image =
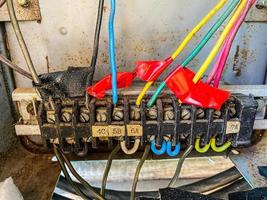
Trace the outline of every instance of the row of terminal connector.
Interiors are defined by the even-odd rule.
[[[40,106],[39,113],[39,121],[42,137],[49,148],[52,142],[60,143],[58,144],[67,151],[74,151],[78,152],[83,151],[84,146],[90,146],[93,148],[98,148],[105,143],[112,150],[114,141],[119,140],[126,154],[133,153],[133,147],[136,151],[139,146],[143,146],[148,142],[154,145],[154,153],[163,146],[163,152],[167,152],[167,148],[164,151],[164,145],[170,149],[168,155],[176,156],[180,150],[181,143],[193,144],[199,152],[204,152],[210,147],[217,152],[216,146],[222,146],[229,141],[233,147],[249,146],[251,143],[251,136],[257,107],[257,103],[253,97],[241,95],[234,95],[225,103],[221,110],[205,109],[189,105],[180,104],[174,96],[170,95],[166,95],[158,99],[156,105],[151,108],[146,108],[147,99],[144,99],[140,107],[135,105],[136,96],[125,96],[120,98],[116,107],[114,107],[110,98],[102,100],[91,99],[88,106],[85,105],[84,99],[73,99],[62,102],[60,99],[54,101],[52,107],[49,102],[45,102]]]

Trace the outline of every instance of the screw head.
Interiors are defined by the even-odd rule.
[[[63,122],[70,122],[72,118],[72,114],[69,112],[63,111],[65,112],[62,112],[61,118]]]
[[[189,120],[191,116],[190,110],[188,109],[182,109],[181,115],[181,119],[185,120]]]
[[[80,111],[79,120],[80,122],[85,123],[89,121],[90,119],[90,111],[85,107],[81,107]]]
[[[174,118],[174,116],[173,107],[167,107],[165,108],[164,109],[164,120],[168,121],[169,120],[173,120]]]
[[[157,119],[157,110],[156,106],[154,106],[148,109],[147,110],[147,116],[148,118],[153,120],[156,119]]]
[[[141,117],[140,108],[136,106],[131,106],[130,109],[130,119],[132,120],[136,120],[136,121],[141,119]]]
[[[107,113],[106,109],[104,109],[100,108],[96,110],[96,121],[99,122],[106,122],[107,120]]]
[[[202,108],[198,108],[196,111],[196,114],[197,118],[201,119],[204,118],[205,114],[204,110]]]
[[[219,119],[221,115],[221,111],[220,110],[216,110],[215,112],[214,110],[213,117],[215,119]]]
[[[124,115],[123,110],[123,108],[121,107],[115,107],[113,110],[112,116],[113,120],[119,121],[123,120]]]

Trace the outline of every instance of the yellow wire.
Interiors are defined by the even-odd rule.
[[[211,147],[215,152],[219,153],[224,151],[230,147],[232,143],[229,141],[228,141],[223,145],[219,147],[216,146],[216,140],[214,136],[211,140]]]
[[[203,147],[200,147],[200,138],[197,138],[195,142],[195,148],[197,152],[202,153],[206,153],[209,149],[211,145],[211,141]]]
[[[136,105],[139,106],[140,106],[142,100],[144,96],[153,83],[153,81],[148,81],[150,82],[147,82],[139,95],[136,101]]]
[[[185,38],[179,46],[171,56],[171,57],[173,60],[179,55],[189,42],[194,36],[209,20],[211,18],[221,9],[228,0],[220,0],[220,2],[204,17],[193,29]],[[136,101],[136,105],[139,107],[144,96],[153,83],[153,81],[149,81],[151,82],[147,82],[146,84],[139,95]]]
[[[196,83],[200,80],[202,76],[205,72],[212,61],[214,57],[215,57],[224,41],[234,24],[243,10],[246,4],[247,0],[241,0],[241,2],[236,10],[234,14],[231,18],[229,22],[226,26],[219,38],[215,45],[206,59],[200,68],[195,75],[193,79],[193,82]]]
[[[171,58],[174,60],[182,51],[188,43],[194,36],[209,20],[211,18],[222,8],[227,1],[228,0],[222,0],[204,17],[193,29],[185,38],[179,46],[172,55]]]

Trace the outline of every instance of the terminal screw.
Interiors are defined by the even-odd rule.
[[[130,109],[130,119],[133,120],[137,121],[140,120],[141,117],[140,108],[136,106],[131,106]]]
[[[216,110],[215,112],[214,110],[213,117],[215,119],[219,119],[221,115],[221,111],[220,110]]]
[[[173,120],[174,118],[174,116],[173,107],[167,107],[165,108],[164,109],[164,120],[168,121],[169,120]]]
[[[47,117],[46,118],[48,123],[53,124],[55,123],[55,111],[51,110],[49,111],[47,111],[46,114]]]
[[[122,121],[124,116],[123,109],[122,107],[116,107],[113,109],[113,113],[112,116],[113,120],[120,121]]]
[[[63,122],[70,122],[72,119],[72,114],[71,113],[67,111],[63,111],[61,115],[61,118]]]
[[[186,120],[190,119],[191,116],[190,111],[189,109],[182,109],[181,115],[181,119]]]
[[[205,114],[204,110],[200,108],[198,110],[197,108],[196,114],[197,118],[201,119],[204,118]]]
[[[90,111],[85,107],[81,107],[80,112],[79,118],[80,122],[84,123],[89,122],[90,116]]]
[[[234,117],[236,114],[236,110],[234,105],[232,106],[230,106],[229,111],[229,113],[230,117]]]
[[[96,111],[96,118],[97,122],[106,122],[107,120],[107,112],[105,108],[98,108]]]
[[[148,118],[153,120],[156,119],[157,119],[157,110],[156,106],[154,106],[148,109],[147,110],[147,116]]]

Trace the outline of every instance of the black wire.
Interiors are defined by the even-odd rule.
[[[133,181],[132,189],[131,191],[131,195],[130,199],[133,200],[135,199],[135,193],[137,185],[139,175],[142,167],[149,154],[150,149],[150,145],[146,145],[145,150],[139,163],[138,162],[138,166],[137,166]]]
[[[87,84],[90,85],[92,84],[95,71],[96,63],[98,54],[99,44],[99,40],[100,36],[101,28],[103,13],[104,4],[104,0],[99,0],[98,11],[97,19],[96,23],[94,39],[93,51],[91,61],[90,68],[87,81]]]
[[[241,175],[235,167],[233,167],[229,169],[208,178],[203,179],[199,181],[182,186],[178,187],[178,189],[186,190],[186,191],[198,193],[208,192],[216,189],[225,187],[229,184],[231,184],[239,179]],[[117,200],[121,200],[125,199],[126,200],[130,199],[130,193],[131,192],[127,191],[108,190],[108,189],[104,192],[106,193],[105,198],[108,199]],[[66,179],[62,176],[60,176],[57,187],[63,190],[73,193],[75,193],[75,191],[68,183]],[[136,197],[142,197],[159,198],[159,192],[157,191],[149,191],[147,192],[136,192]],[[80,189],[86,194],[89,196],[91,195],[85,190],[84,186],[79,183],[74,183],[78,185],[79,185]],[[99,188],[95,188],[95,190],[99,191],[100,189]]]
[[[242,191],[250,190],[251,188],[251,187],[246,181],[244,178],[242,178],[234,182],[229,185],[209,194],[209,196],[222,199],[228,199],[228,194],[231,193]]]
[[[109,199],[114,200],[129,200],[131,192],[127,191],[122,191],[106,189],[105,192],[105,198],[109,200]],[[65,177],[61,176],[60,177],[57,186],[59,188],[68,192],[70,192],[76,194],[75,190],[71,187]],[[136,192],[136,197],[149,197],[158,198],[159,196],[159,192],[157,191],[150,191],[146,192]],[[76,185],[79,186],[82,191],[89,196],[91,196],[91,195],[84,187],[84,186],[79,183],[75,182]],[[95,190],[100,191],[100,188],[95,188]]]
[[[68,167],[70,171],[78,181],[80,181],[81,185],[82,183],[86,189],[91,193],[92,193],[93,197],[97,199],[104,200],[104,197],[97,192],[90,184],[79,175],[72,165],[68,159],[60,149],[58,149],[58,150],[62,157],[64,161]]]
[[[106,166],[104,172],[102,180],[101,189],[100,194],[104,196],[105,196],[105,191],[107,179],[112,163],[112,161],[114,157],[120,149],[121,147],[120,148],[120,143],[117,144],[117,145],[110,154],[108,158]]]
[[[51,199],[52,200],[72,200],[72,199],[65,197],[56,193],[54,193]]]
[[[238,170],[237,171],[236,167],[233,167],[229,169],[219,173],[211,177],[200,180],[196,182],[179,187],[181,189],[192,192],[201,193],[207,192],[221,187],[237,180],[241,177],[242,177]]]
[[[179,179],[179,177],[181,170],[183,164],[186,158],[191,152],[193,148],[193,145],[190,145],[185,151],[181,158],[179,160],[177,164],[176,170],[174,175],[169,184],[168,183],[168,187],[177,187],[177,183]]]
[[[58,161],[60,165],[65,177],[68,181],[71,186],[72,186],[76,193],[77,194],[82,198],[85,200],[90,199],[92,198],[87,197],[73,181],[70,176],[63,161],[59,151],[56,145],[54,144],[53,143],[54,147],[54,151]]]

